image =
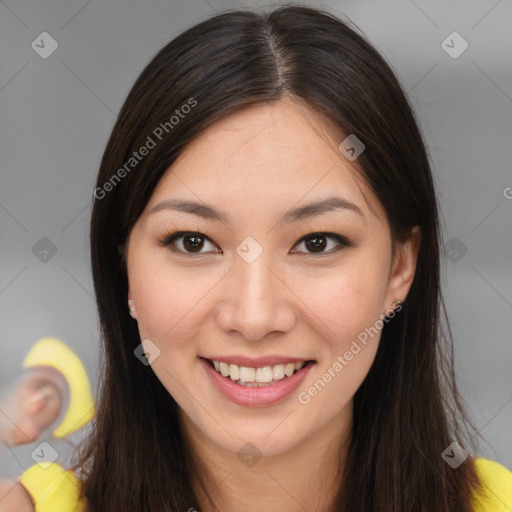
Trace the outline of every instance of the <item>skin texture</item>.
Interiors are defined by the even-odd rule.
[[[353,396],[367,374],[377,351],[379,336],[375,336],[308,404],[300,404],[296,395],[312,386],[350,347],[359,334],[389,312],[394,299],[405,299],[413,280],[420,237],[419,228],[415,228],[408,242],[398,247],[393,261],[389,226],[381,204],[349,161],[337,149],[339,142],[308,108],[287,99],[268,105],[251,106],[216,123],[195,139],[164,175],[130,234],[127,249],[129,295],[142,340],[150,339],[161,352],[150,366],[180,406],[185,433],[198,453],[205,473],[214,480],[208,491],[222,511],[273,509],[322,511],[329,505],[337,475],[335,468],[342,467],[351,429]],[[264,407],[237,406],[215,390],[198,360],[201,355],[283,356],[317,361],[298,390],[279,403]],[[285,224],[277,223],[287,210],[332,196],[341,196],[358,206],[363,216],[349,210],[339,210]],[[229,224],[169,209],[149,214],[154,205],[174,197],[204,202],[229,214]],[[175,231],[192,231],[207,235],[199,255],[180,238],[174,242],[175,252],[158,242]],[[352,244],[334,252],[339,242],[327,237],[325,251],[319,255],[304,236],[325,231],[345,236]],[[235,250],[247,236],[253,237],[264,251],[254,262],[248,264]],[[243,465],[236,454],[248,441],[263,455],[253,467]],[[201,494],[202,510],[213,510]]]

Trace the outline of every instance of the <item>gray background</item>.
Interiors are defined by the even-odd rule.
[[[1,157],[0,222],[1,243],[0,290],[0,389],[5,390],[19,374],[22,359],[34,342],[44,336],[56,336],[68,342],[84,361],[97,390],[98,330],[89,261],[88,230],[93,185],[101,156],[117,112],[136,78],[154,54],[181,31],[221,9],[270,4],[233,0],[152,1],[46,0],[4,0],[0,2],[0,151]],[[444,258],[446,299],[454,335],[458,379],[476,426],[488,442],[479,453],[512,468],[512,342],[512,229],[512,175],[510,171],[512,123],[512,0],[409,1],[340,0],[316,4],[356,23],[391,64],[411,99],[429,147],[440,195],[444,225],[443,237],[448,249]],[[0,476],[15,475],[33,462],[26,455],[35,445],[13,452],[0,448]],[[43,32],[47,32],[59,43],[56,51],[44,60],[30,45]],[[444,40],[456,30],[470,45],[458,58],[453,58],[441,47]],[[46,263],[32,251],[43,236],[52,241],[57,251]],[[448,39],[452,52],[461,48],[461,41]]]

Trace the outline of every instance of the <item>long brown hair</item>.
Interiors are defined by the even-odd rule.
[[[277,101],[286,94],[307,105],[343,134],[354,134],[367,146],[358,159],[362,174],[386,210],[394,241],[405,239],[414,225],[420,225],[422,236],[415,279],[400,313],[383,328],[379,348],[369,373],[355,395],[353,429],[344,480],[331,510],[349,512],[471,512],[470,495],[479,484],[471,456],[455,470],[440,456],[453,440],[474,453],[473,437],[468,434],[469,420],[455,382],[452,344],[440,288],[440,238],[437,200],[427,152],[413,112],[391,68],[365,38],[330,13],[305,6],[287,6],[260,13],[247,10],[227,11],[207,19],[182,33],[157,53],[138,78],[123,105],[103,155],[95,189],[90,233],[92,270],[101,328],[103,368],[97,414],[92,435],[82,448],[81,463],[85,469],[84,492],[90,511],[175,511],[198,507],[190,481],[194,462],[179,426],[177,405],[150,368],[141,364],[133,352],[141,342],[136,323],[129,315],[127,304],[127,277],[123,252],[127,236],[148,202],[160,178],[190,141],[211,124],[247,105]],[[150,145],[149,138],[156,144],[143,158],[131,160],[140,147]]]

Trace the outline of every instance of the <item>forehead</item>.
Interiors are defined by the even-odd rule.
[[[278,213],[296,204],[307,203],[333,196],[340,196],[358,205],[368,216],[377,214],[380,219],[383,212],[379,202],[352,164],[341,153],[338,148],[340,142],[324,122],[307,107],[289,100],[283,100],[275,103],[253,105],[224,118],[200,133],[184,150],[160,180],[146,208],[146,212],[163,200],[170,198],[190,199],[215,205],[223,210],[232,211],[235,217],[245,214],[254,214],[262,218],[264,214]]]

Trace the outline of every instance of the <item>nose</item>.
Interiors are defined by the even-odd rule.
[[[223,281],[223,285],[219,291],[221,295],[217,317],[218,324],[223,331],[232,334],[236,333],[248,341],[256,341],[261,340],[273,333],[285,333],[290,331],[295,323],[295,314],[293,304],[294,295],[283,277],[283,272],[276,269],[271,268],[271,263],[265,252],[254,261],[249,263],[237,255],[232,269]]]

